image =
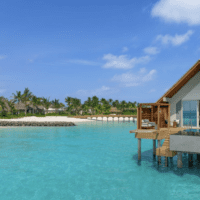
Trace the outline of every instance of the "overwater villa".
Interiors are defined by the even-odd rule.
[[[166,165],[168,165],[168,160],[169,156],[172,159],[176,155],[178,155],[177,167],[182,167],[182,153],[187,153],[189,163],[191,163],[192,158],[195,153],[200,162],[200,122],[199,118],[200,102],[200,59],[169,89],[156,103],[141,103],[137,111],[137,129],[129,132],[131,133],[135,133],[135,136],[138,140],[138,159],[141,160],[141,139],[153,139],[153,152],[154,156],[158,156],[158,162],[162,161],[161,160],[161,156],[165,156]],[[165,139],[163,145],[161,146],[161,139]],[[156,141],[157,143],[157,149],[156,146]]]

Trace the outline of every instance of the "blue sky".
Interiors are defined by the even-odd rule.
[[[79,98],[83,103],[87,98],[95,95],[100,98],[136,101],[141,103],[157,101],[200,57],[200,5],[198,0],[151,0],[95,1],[77,1],[52,0],[44,1],[7,0],[0,3],[0,17],[1,21],[0,36],[0,95],[10,98],[12,94],[27,87],[38,97],[50,97],[51,100],[57,98],[63,103],[67,96]]]

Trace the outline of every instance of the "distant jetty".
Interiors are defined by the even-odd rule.
[[[30,122],[26,121],[0,121],[0,126],[48,126],[46,127],[51,126],[51,127],[54,126],[77,126],[72,122],[47,122],[29,121]]]

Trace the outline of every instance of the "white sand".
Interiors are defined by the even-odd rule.
[[[92,118],[92,119],[88,117],[88,119],[70,118],[72,117],[62,116],[53,116],[39,117],[32,116],[28,117],[13,119],[0,119],[0,121],[17,121],[32,122],[30,121],[39,122],[75,122],[89,122],[96,121],[96,118]],[[107,117],[103,117],[103,121],[118,121],[118,117],[114,117],[114,119],[111,117],[110,116],[107,120]],[[124,121],[122,120],[129,121],[135,121],[138,119],[136,118],[124,118],[120,117],[119,120],[120,121]],[[102,117],[98,117],[97,120],[101,120],[102,122]]]
[[[95,120],[82,119],[72,118],[64,116],[53,116],[41,117],[29,116],[31,117],[26,117],[14,119],[0,119],[0,121],[17,121],[32,122],[30,121],[39,122],[90,122]]]

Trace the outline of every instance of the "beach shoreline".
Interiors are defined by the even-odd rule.
[[[115,118],[106,119],[108,118],[106,117],[102,119],[102,117],[95,118],[91,119],[85,119],[75,118],[64,116],[51,116],[41,117],[29,116],[27,117],[12,119],[0,119],[0,122],[42,122],[64,122],[80,123],[94,122],[97,121],[118,121],[119,119],[117,117]],[[0,126],[0,128],[16,128],[23,127],[27,127],[29,126]],[[128,119],[123,118],[119,121],[125,120],[125,121],[129,120],[127,121],[131,120],[127,118]],[[135,120],[133,117],[131,121],[133,121]],[[34,127],[35,126],[31,126],[29,127]],[[38,127],[37,125],[36,127]],[[42,127],[41,125],[40,127]]]

